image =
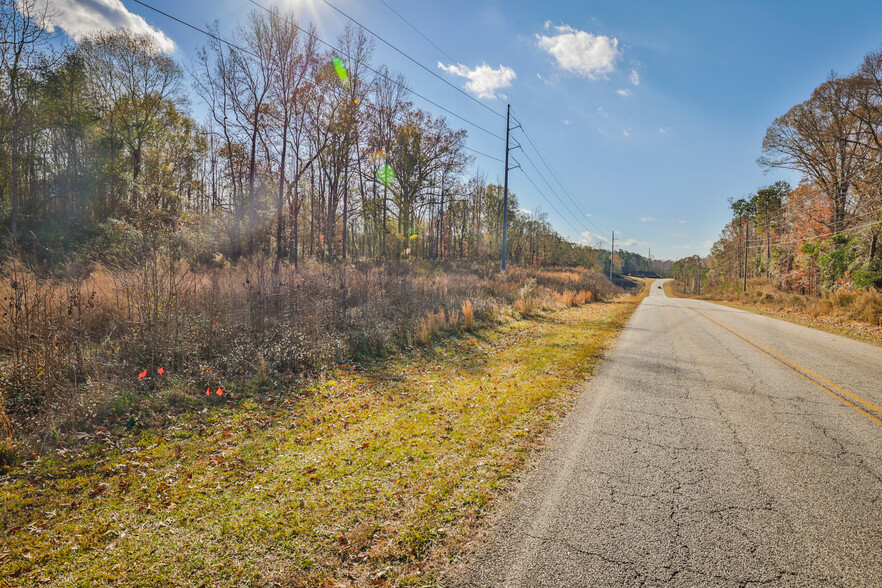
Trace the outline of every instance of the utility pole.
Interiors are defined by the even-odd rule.
[[[612,234],[611,245],[610,264],[609,279],[612,283],[613,270],[614,258],[614,250],[615,234],[613,229]]]
[[[648,251],[649,273],[652,274],[652,262],[651,249],[650,247]]]
[[[520,167],[520,164],[513,167],[509,167],[510,138],[510,132],[522,126],[519,124],[514,127],[510,126],[511,112],[510,104],[507,105],[506,126],[506,138],[505,161],[503,212],[502,246],[501,259],[501,269],[506,271],[507,257],[507,222],[508,200],[508,179],[509,171]],[[515,149],[521,146],[516,144]]]
[[[509,160],[510,118],[510,104],[507,105],[506,126],[505,167],[504,182],[503,217],[501,262],[501,269],[505,272],[507,261],[507,219]]]
[[[746,227],[745,232],[744,255],[744,264],[743,287],[743,292],[746,292],[747,277],[748,265],[748,254],[749,232],[749,219],[745,226]]]
[[[702,271],[701,259],[699,255],[698,260],[697,285],[697,294],[700,295],[701,293],[701,269]]]

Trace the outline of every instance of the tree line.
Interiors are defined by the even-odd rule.
[[[713,247],[705,270],[708,282],[716,284],[763,276],[785,290],[813,293],[839,288],[861,289],[882,287],[882,253],[878,244],[882,221],[882,54],[882,50],[868,53],[859,67],[849,75],[832,74],[812,92],[811,96],[776,119],[767,130],[758,163],[765,168],[794,170],[802,176],[795,189],[786,182],[778,181],[742,198],[730,200],[732,218]]]
[[[503,210],[502,187],[488,182],[482,173],[467,174],[473,161],[465,146],[467,134],[414,105],[405,78],[384,65],[372,65],[373,44],[361,29],[347,28],[337,39],[340,55],[321,49],[311,28],[302,28],[290,11],[253,12],[233,33],[235,46],[221,42],[217,24],[209,28],[213,34],[186,68],[161,51],[154,38],[124,30],[101,32],[56,50],[42,27],[49,6],[37,0],[0,0],[0,217],[8,235],[3,246],[44,258],[80,251],[109,251],[116,234],[136,233],[185,235],[190,246],[207,258],[218,253],[231,258],[261,254],[297,265],[303,260],[426,258],[480,260],[500,257]],[[596,266],[597,250],[570,243],[555,232],[544,214],[521,212],[515,195],[509,195],[509,252],[513,263]],[[197,110],[208,115],[199,123],[192,112]]]

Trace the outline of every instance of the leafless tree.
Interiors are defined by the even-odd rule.
[[[808,100],[796,106],[772,123],[763,141],[763,154],[758,161],[762,166],[793,169],[802,172],[820,187],[830,202],[832,213],[828,228],[836,234],[847,227],[850,193],[866,168],[865,145],[860,140],[866,133],[866,125],[853,115],[855,96],[853,86],[841,78],[831,75],[830,79],[818,87]]]

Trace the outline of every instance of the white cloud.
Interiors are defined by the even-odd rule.
[[[620,54],[617,39],[600,35],[596,35],[576,29],[567,25],[554,26],[556,34],[550,36],[536,35],[539,47],[554,57],[559,67],[564,70],[579,76],[594,80],[598,79],[615,70],[615,63]],[[546,22],[545,29],[551,28],[550,23]]]
[[[621,247],[647,247],[649,243],[633,239],[629,239],[616,243]]]
[[[515,71],[508,67],[501,65],[496,69],[484,64],[472,69],[460,64],[446,66],[439,61],[438,67],[449,73],[469,79],[464,88],[479,98],[494,99],[498,97],[505,98],[503,94],[495,93],[502,88],[509,87],[516,76]]]
[[[622,129],[622,132],[625,137],[631,136],[630,135],[630,130],[628,129]]]
[[[596,246],[603,243],[609,243],[609,239],[599,235],[593,233],[589,231],[584,231],[579,235],[582,237],[581,244],[587,244]]]
[[[667,129],[662,127],[663,128],[659,128],[658,131],[659,134],[663,135],[667,133]]]
[[[49,18],[46,27],[49,32],[53,32],[56,27],[63,29],[65,33],[76,41],[80,41],[85,37],[100,31],[113,29],[124,28],[140,34],[148,34],[155,39],[161,51],[170,52],[175,51],[176,45],[164,32],[151,26],[140,16],[129,12],[120,0],[52,0],[51,5],[54,15]]]
[[[586,218],[587,217],[591,217],[593,215],[590,213],[585,213]]]
[[[563,119],[563,124],[566,125],[570,125],[571,123],[571,121],[567,119],[565,119],[564,121]]]
[[[688,222],[685,220],[679,220],[678,223],[681,224],[685,224]]]
[[[649,216],[644,216],[640,218],[640,221],[645,222],[649,222],[658,220],[657,218]]]
[[[672,248],[679,249],[693,249],[691,250],[700,249],[708,249],[713,246],[714,241],[704,241],[691,245],[672,245]]]
[[[629,89],[620,89],[615,92],[618,94],[625,97],[633,96],[633,92]]]
[[[635,86],[638,86],[640,83],[639,74],[635,71],[637,70],[632,69],[631,71],[630,78],[631,83]]]

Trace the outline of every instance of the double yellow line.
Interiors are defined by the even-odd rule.
[[[701,312],[694,308],[690,308],[706,319],[741,339],[813,384],[878,424],[882,425],[882,409],[868,401],[850,392],[808,369],[788,357],[776,352],[764,345]],[[861,404],[864,408],[846,399],[846,396]]]

